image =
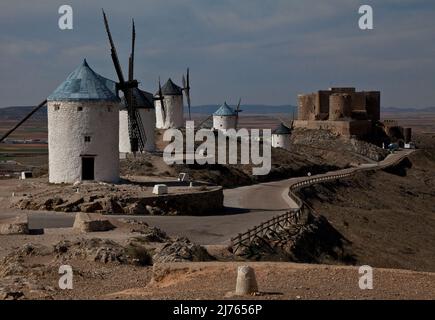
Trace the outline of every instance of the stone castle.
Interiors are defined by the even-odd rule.
[[[355,88],[347,87],[335,87],[328,90],[322,90],[314,93],[298,95],[298,119],[294,123],[295,128],[320,129],[325,129],[344,136],[353,136],[362,137],[370,135],[373,129],[373,125],[380,120],[380,91],[367,91],[357,92]]]

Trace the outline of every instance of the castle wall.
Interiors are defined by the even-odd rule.
[[[316,95],[316,111],[315,120],[326,120],[328,119],[329,109],[329,98],[332,92],[328,91],[318,91]]]
[[[352,87],[333,87],[329,89],[330,92],[335,93],[344,93],[351,94],[356,92],[356,88]]]
[[[314,120],[314,116],[316,105],[315,95],[313,94],[308,94],[306,95],[298,95],[298,119],[301,120]]]
[[[372,120],[373,121],[379,121],[380,119],[380,105],[381,101],[380,92],[378,91],[368,91],[370,92],[365,92],[366,100],[366,108],[368,116],[368,118]]]
[[[356,136],[361,137],[370,134],[372,129],[371,122],[366,120],[360,120],[342,121],[344,120],[336,121],[329,121],[331,120],[323,121],[302,121],[298,120],[294,122],[295,128],[302,128],[314,130],[318,130],[322,129],[324,130],[328,130],[338,135],[345,136]]]
[[[366,109],[366,97],[364,92],[357,92],[352,94],[352,111],[365,111]]]
[[[72,183],[82,180],[82,156],[94,157],[94,176],[96,181],[115,182],[119,181],[119,104],[114,102],[82,102],[48,101],[48,114],[49,179],[50,183]],[[85,142],[85,136],[90,138],[89,142]]]
[[[346,118],[348,118],[351,116],[352,102],[352,96],[348,94],[332,94],[329,98],[329,120],[334,121]]]

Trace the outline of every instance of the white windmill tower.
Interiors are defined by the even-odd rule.
[[[217,111],[213,113],[213,129],[218,130],[225,132],[230,129],[237,129],[238,126],[239,114],[241,111],[240,109],[241,99],[240,99],[236,108],[236,109],[231,108],[226,102],[219,107]]]
[[[284,121],[280,119],[281,121],[280,125],[273,130],[272,133],[272,147],[275,148],[281,148],[286,150],[290,150],[291,140],[290,140],[292,132],[293,132],[294,128],[294,115],[293,113],[293,118],[291,122],[290,126],[286,125]]]
[[[149,152],[154,152],[156,147],[155,142],[155,126],[156,120],[153,94],[141,90],[135,87],[132,91],[132,98],[134,107],[140,115],[141,122],[146,138],[144,147],[144,151]],[[128,110],[125,104],[125,100],[123,97],[119,117],[119,151],[121,155],[124,155],[133,152],[130,141],[129,130],[129,123]]]
[[[117,95],[114,82],[95,73],[84,59],[82,64],[68,76],[66,80],[47,98],[48,104],[48,129],[49,151],[49,182],[54,183],[73,183],[77,181],[88,180],[115,182],[119,180],[119,161],[118,142],[119,110],[120,100]]]
[[[156,123],[156,128],[160,129],[179,128],[183,127],[185,125],[184,114],[183,91],[186,97],[188,105],[189,119],[191,119],[191,114],[190,110],[191,106],[190,91],[190,80],[189,69],[187,69],[187,81],[183,74],[182,83],[183,81],[183,88],[180,87],[173,82],[170,77],[167,81],[155,95]],[[162,108],[162,99],[164,105]]]

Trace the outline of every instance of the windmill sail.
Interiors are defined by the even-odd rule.
[[[30,117],[44,106],[46,105],[47,101],[48,100],[45,100],[42,102],[37,106],[27,115],[11,129],[5,133],[1,138],[0,136],[0,143],[4,141],[7,137],[20,127],[23,123],[27,121]]]
[[[133,96],[133,89],[138,87],[138,82],[134,78],[133,71],[134,73],[134,61],[135,39],[135,26],[133,20],[132,33],[132,51],[129,60],[129,78],[127,83],[125,80],[119,60],[114,42],[111,34],[107,17],[103,9],[103,15],[106,32],[108,37],[111,49],[111,55],[118,78],[119,82],[117,88],[123,92],[125,98],[125,102],[128,113],[129,135],[132,152],[140,151],[143,152],[145,147],[146,137],[143,128],[139,112],[137,110]]]

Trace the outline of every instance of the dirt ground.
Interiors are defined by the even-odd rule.
[[[426,145],[425,150],[420,150],[409,157],[409,161],[405,161],[399,166],[387,170],[368,173],[361,173],[351,178],[333,182],[324,183],[303,189],[300,194],[312,205],[318,214],[325,216],[332,225],[349,243],[347,248],[353,255],[357,264],[366,264],[377,267],[404,269],[435,272],[435,148],[435,140],[430,136],[426,135],[416,139],[421,146]]]

